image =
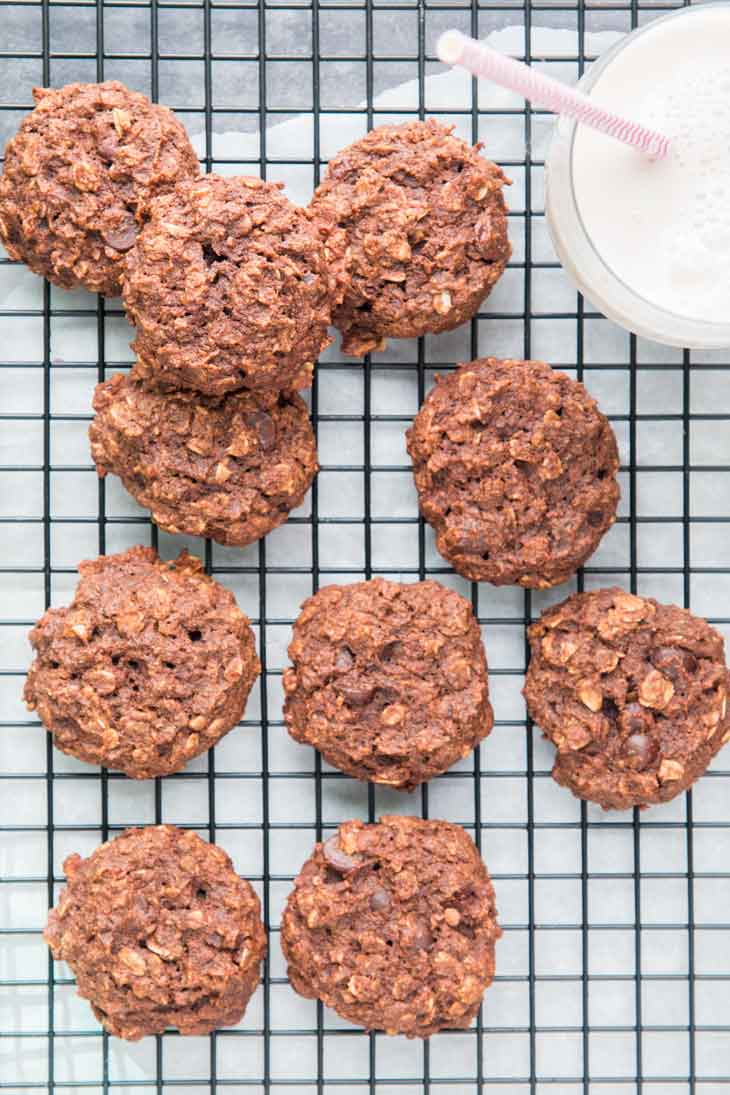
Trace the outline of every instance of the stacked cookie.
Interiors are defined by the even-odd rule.
[[[142,211],[147,202],[172,191],[180,180],[194,180],[199,174],[199,163],[182,125],[170,110],[113,80],[102,84],[72,84],[59,89],[36,88],[32,91],[36,106],[7,145],[0,185],[0,237],[11,257],[26,263],[33,271],[64,288],[84,287],[110,297],[119,294],[125,257],[134,244]]]
[[[333,221],[345,232],[348,248],[348,275],[344,297],[333,310],[333,323],[343,332],[342,351],[358,356],[384,347],[387,338],[409,338],[452,330],[472,317],[502,274],[511,255],[503,188],[509,182],[499,167],[479,155],[480,144],[472,148],[451,134],[449,129],[432,121],[380,126],[330,160],[325,177],[310,206],[316,215]]]
[[[316,443],[305,404],[295,389],[310,386],[315,357],[327,343],[332,303],[341,297],[345,250],[342,235],[291,204],[278,186],[253,178],[222,178],[211,175],[180,182],[172,191],[145,205],[139,232],[126,258],[121,294],[130,319],[136,326],[136,365],[128,377],[115,377],[98,387],[93,401],[97,415],[90,429],[91,451],[100,473],[116,472],[134,497],[151,510],[154,522],[168,531],[212,537],[222,543],[244,547],[284,521],[291,509],[301,504],[317,470]]]

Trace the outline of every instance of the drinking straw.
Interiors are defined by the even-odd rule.
[[[459,65],[476,76],[483,77],[518,94],[532,103],[560,115],[565,115],[634,147],[657,159],[665,158],[671,143],[666,136],[600,107],[586,95],[548,76],[469,37],[454,29],[441,34],[437,44],[437,55],[442,62],[452,66]]]

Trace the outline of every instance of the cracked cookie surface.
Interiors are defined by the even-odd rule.
[[[328,222],[289,202],[278,184],[247,176],[227,177],[208,175],[179,184],[171,193],[146,205],[144,226],[127,258],[123,287],[123,301],[137,332],[133,347],[138,356],[137,373],[161,386],[189,388],[215,396],[242,388],[279,390],[311,386],[315,358],[331,341],[327,331],[332,309],[345,289],[345,235]]]
[[[470,580],[544,588],[565,581],[593,552],[615,518],[619,495],[616,477],[619,466],[617,446],[611,426],[583,385],[542,362],[485,358],[461,365],[456,371],[441,376],[425,400],[406,436],[422,515],[435,528],[437,549],[455,570]]]
[[[109,296],[118,295],[125,258],[139,231],[138,211],[150,198],[168,191],[181,179],[199,176],[199,163],[184,128],[172,112],[114,80],[98,84],[70,84],[58,89],[35,88],[32,93],[37,104],[6,147],[3,173],[0,179],[0,236],[11,258],[25,262],[34,272],[65,288],[85,287],[91,291]]]
[[[222,544],[244,546],[259,539],[286,520],[291,510],[301,505],[318,469],[316,442],[305,403],[295,392],[245,391],[210,398],[191,391],[165,392],[150,388],[134,374],[114,376],[96,387],[93,404],[97,414],[89,429],[92,455],[100,475],[117,474],[135,499],[151,511],[153,521],[168,532],[210,537]]]
[[[282,919],[281,940],[293,989],[308,998],[319,998],[343,1017],[368,1029],[425,1038],[442,1029],[467,1027],[477,1012],[484,992],[494,979],[495,944],[501,933],[497,923],[494,893],[487,870],[473,842],[462,828],[449,822],[388,815],[375,824],[347,821],[325,843],[318,843],[296,879]]]
[[[558,749],[552,776],[577,796],[617,810],[667,801],[690,787],[730,735],[726,703],[728,680],[722,636],[704,620],[677,606],[665,605],[614,588],[577,594],[544,613],[528,631],[532,654],[524,691],[531,717]]]
[[[378,578],[350,585],[325,587],[305,602],[295,623],[289,653],[293,666],[284,672],[285,722],[295,740],[315,746],[331,764],[354,777],[407,790],[443,771],[470,753],[492,728],[493,714],[489,699],[486,659],[478,625],[468,601],[437,582],[399,583]]]
[[[387,337],[405,338],[451,330],[473,316],[501,275],[511,254],[503,189],[508,181],[500,169],[479,154],[480,144],[472,148],[451,133],[451,129],[432,120],[380,126],[333,157],[310,208],[333,219],[346,233],[349,251],[349,282],[342,304],[334,311],[333,322],[343,333],[342,352],[358,356],[383,347]]]
[[[123,553],[79,563],[79,583],[70,606],[48,610],[29,635],[36,656],[25,684],[24,699],[52,734],[56,747],[80,760],[122,771],[131,778],[146,779],[178,772],[190,759],[210,749],[242,716],[249,692],[260,670],[252,628],[230,592],[203,573],[202,562],[183,551],[175,563],[162,562],[152,548],[134,547]]]
[[[58,904],[51,912],[44,936],[56,960],[68,962],[76,977],[78,994],[90,1001],[95,1015],[109,1033],[131,1041],[175,1027],[184,1035],[202,1035],[239,1022],[260,978],[260,964],[266,952],[266,938],[260,915],[260,903],[250,884],[238,877],[226,852],[189,831],[167,825],[128,830],[96,849],[87,859],[71,854],[63,864],[69,882],[61,892]]]

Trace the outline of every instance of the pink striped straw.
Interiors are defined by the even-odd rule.
[[[437,55],[444,64],[461,66],[476,76],[483,77],[518,94],[532,103],[556,114],[569,116],[580,122],[641,150],[656,159],[664,158],[669,151],[670,141],[666,136],[597,106],[588,96],[562,83],[455,30],[450,30],[441,35],[437,44]]]

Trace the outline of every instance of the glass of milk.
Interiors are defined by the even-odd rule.
[[[558,119],[546,162],[546,215],[553,242],[562,264],[584,295],[606,316],[639,335],[667,344],[706,349],[730,347],[730,3],[722,2],[679,9],[626,36],[595,63],[577,86],[599,104],[662,132],[673,141],[668,156],[659,162],[598,132],[564,118]]]

